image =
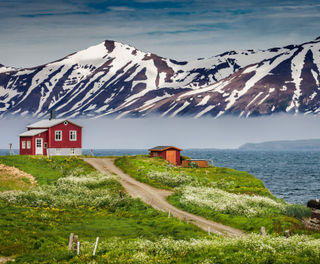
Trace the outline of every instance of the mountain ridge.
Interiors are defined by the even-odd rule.
[[[237,149],[242,150],[246,150],[267,151],[320,151],[320,139],[303,139],[299,140],[284,140],[268,141],[257,143],[246,143],[242,145]]]
[[[320,38],[298,45],[290,45],[262,50],[228,51],[215,56],[189,61],[178,61],[141,51],[132,46],[111,40],[107,40],[84,50],[70,54],[58,60],[38,66],[19,69],[0,65],[0,118],[22,116],[45,117],[51,109],[55,109],[58,117],[99,117],[106,116],[118,118],[125,117],[143,117],[153,115],[165,117],[181,116],[198,118],[204,116],[219,117],[223,115],[233,115],[243,117],[266,115],[283,112],[292,113],[310,113],[317,114],[320,110]]]

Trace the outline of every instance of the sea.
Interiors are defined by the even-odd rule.
[[[285,200],[290,203],[306,204],[311,199],[320,199],[320,151],[255,151],[233,150],[201,149],[184,149],[182,155],[197,159],[206,159],[215,166],[232,168],[243,171],[246,171],[263,181],[266,187],[276,196]],[[136,149],[92,149],[94,150],[84,149],[83,154],[98,156],[115,156],[132,155],[147,154],[148,150]],[[0,150],[0,155],[9,155],[9,150]],[[14,154],[18,154],[18,150],[13,150]]]

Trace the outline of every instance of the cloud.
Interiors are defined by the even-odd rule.
[[[320,0],[311,1],[285,0],[278,1],[252,0],[243,1],[207,0],[180,1],[126,0],[63,0],[50,1],[46,0],[14,0],[10,1],[0,1],[0,23],[6,27],[0,27],[1,40],[0,45],[0,62],[7,65],[18,66],[32,66],[60,58],[72,52],[83,49],[107,39],[113,39],[133,45],[142,50],[157,53],[161,56],[184,60],[210,56],[232,49],[266,48],[308,41],[319,35],[318,28],[320,21]]]

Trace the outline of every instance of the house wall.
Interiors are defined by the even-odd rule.
[[[35,146],[36,138],[42,138],[43,140],[43,155],[47,155],[47,148],[44,146],[47,145],[48,147],[48,131],[43,132],[35,136],[29,137],[20,137],[20,155],[35,155]],[[27,149],[27,142],[26,143],[26,148],[24,149],[22,149],[22,141],[27,141],[31,141],[31,148],[29,149]]]
[[[182,163],[182,167],[189,167],[190,162],[193,162],[198,164],[198,166],[203,168],[204,167],[208,167],[208,161],[204,160],[183,160]]]
[[[180,151],[177,150],[173,148],[169,149],[168,149],[164,151],[163,150],[164,159],[168,160],[167,157],[167,151],[170,150],[174,150],[176,153],[176,164],[174,165],[180,166],[181,164]]]
[[[32,137],[20,137],[20,155],[33,155],[32,148],[32,139],[33,141]],[[30,141],[31,147],[30,149],[27,149],[27,141]],[[22,141],[25,141],[25,149],[22,149]]]
[[[179,166],[181,164],[180,151],[177,150],[173,148],[169,148],[171,149],[168,149],[164,151],[151,151],[150,154],[151,157],[159,157],[159,156],[166,160],[168,160],[167,157],[167,150],[174,150],[176,153],[176,163],[175,165]]]
[[[67,126],[63,123],[57,125],[50,128],[49,127],[48,135],[49,137],[48,148],[54,149],[59,148],[73,148],[75,149],[82,148],[82,128],[73,124],[69,122],[68,122]],[[76,141],[70,141],[70,134],[69,134],[71,130],[73,130],[77,131],[77,137]],[[58,130],[62,131],[62,140],[60,141],[56,141],[55,138],[55,131],[60,131]]]

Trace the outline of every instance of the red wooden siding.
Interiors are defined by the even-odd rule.
[[[82,148],[82,128],[73,124],[69,122],[66,126],[63,122],[57,125],[50,128],[49,129],[49,148]],[[62,140],[60,141],[56,141],[55,138],[55,131],[62,131]],[[76,141],[70,141],[70,131],[75,131],[77,132],[77,136]]]
[[[150,152],[150,156],[153,157],[159,157],[159,156],[166,160],[167,160],[175,165],[180,166],[181,164],[180,150],[178,150],[174,148],[169,148],[162,151],[155,151],[151,150]],[[168,151],[174,151],[175,153],[175,159],[171,157],[170,153],[168,156]]]
[[[47,155],[47,151],[45,147],[44,146],[47,145],[48,145],[48,136],[47,131],[45,132],[43,132],[35,136],[25,137],[20,137],[20,155],[35,155],[35,146],[36,138],[41,138],[43,139],[43,155]],[[27,149],[27,141],[31,141],[31,149]],[[26,142],[25,149],[22,149],[22,141],[24,141]]]

